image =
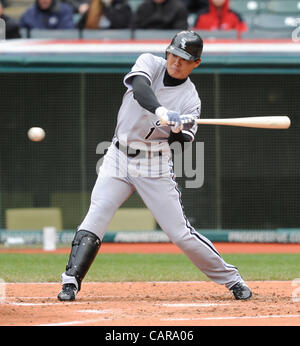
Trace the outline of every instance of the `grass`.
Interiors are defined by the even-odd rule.
[[[191,263],[188,258],[181,254],[102,254],[97,256],[84,281],[100,281],[104,282],[129,281],[188,281],[207,280],[209,279]],[[0,255],[0,277],[6,282],[60,282],[60,274],[64,271],[68,259],[68,255],[62,254],[14,254],[6,253]],[[296,254],[234,254],[222,256],[226,262],[234,265],[238,267],[240,273],[245,280],[292,280],[300,276],[300,256]]]

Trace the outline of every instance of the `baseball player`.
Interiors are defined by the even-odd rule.
[[[114,214],[126,199],[136,190],[170,240],[179,247],[194,264],[213,281],[226,286],[239,301],[251,298],[252,292],[241,277],[236,267],[225,262],[214,246],[207,238],[196,232],[187,219],[184,213],[179,190],[175,181],[170,147],[173,142],[185,143],[193,141],[197,128],[194,120],[200,116],[201,103],[195,87],[188,75],[200,65],[203,43],[201,37],[193,31],[182,31],[176,35],[166,50],[166,59],[149,54],[143,54],[139,56],[131,70],[124,78],[124,83],[127,88],[118,115],[118,119],[112,143],[104,157],[91,197],[91,204],[86,216],[76,231],[66,269],[62,276],[62,289],[58,296],[60,301],[73,301],[81,287],[81,283],[97,254],[106,230]],[[168,125],[162,125],[160,119],[166,120]]]

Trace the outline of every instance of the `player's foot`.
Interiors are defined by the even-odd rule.
[[[77,289],[75,284],[69,283],[67,284],[63,284],[61,292],[58,295],[58,299],[61,301],[71,301],[75,300],[77,292]]]
[[[252,294],[252,293],[249,287],[243,282],[239,282],[234,285],[234,286],[230,288],[230,290],[233,294],[236,300],[246,300],[251,298]]]

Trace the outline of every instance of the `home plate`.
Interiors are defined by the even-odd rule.
[[[175,307],[209,307],[214,306],[229,305],[229,303],[176,303],[174,304],[166,303],[161,305],[164,305],[162,306]]]

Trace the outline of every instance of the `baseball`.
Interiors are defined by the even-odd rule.
[[[31,141],[38,142],[43,140],[45,136],[45,132],[42,128],[38,127],[33,127],[28,130],[28,136]]]

